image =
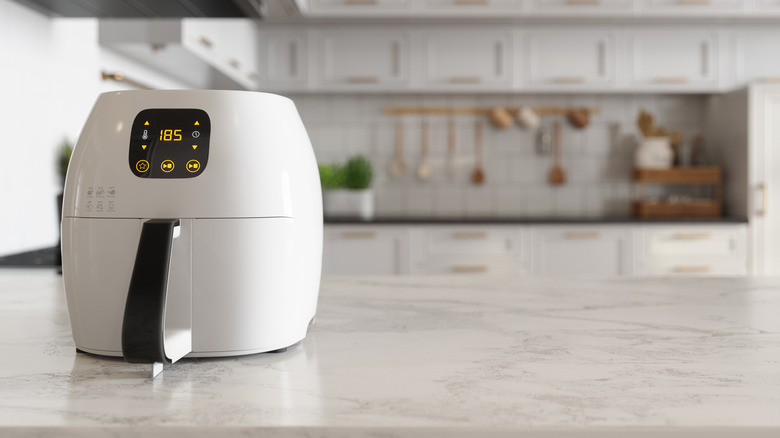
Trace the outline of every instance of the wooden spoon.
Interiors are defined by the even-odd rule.
[[[417,171],[417,175],[418,179],[425,181],[429,179],[431,175],[431,168],[428,162],[429,148],[428,137],[429,139],[428,130],[428,120],[424,118],[422,122],[421,155],[421,161],[418,166]]]
[[[561,126],[561,122],[557,119],[554,123],[553,147],[554,151],[554,164],[548,175],[549,184],[556,185],[564,184],[566,180],[566,175],[564,170],[560,164],[561,155],[560,152]]]
[[[482,135],[483,123],[481,119],[478,119],[475,124],[475,167],[471,175],[471,180],[473,184],[480,185],[484,183],[485,179],[485,173],[482,166]]]
[[[403,124],[400,118],[396,120],[395,133],[395,155],[393,160],[389,166],[389,171],[392,176],[397,177],[402,176],[406,171],[406,165],[403,160]]]

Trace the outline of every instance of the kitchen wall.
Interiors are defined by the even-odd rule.
[[[634,149],[639,138],[635,121],[640,108],[655,114],[657,123],[671,130],[679,130],[687,142],[703,128],[706,97],[698,95],[642,95],[302,95],[292,96],[308,129],[319,163],[341,162],[356,154],[365,154],[374,163],[377,217],[517,217],[554,218],[629,217],[632,185],[630,181]],[[404,116],[404,159],[407,165],[407,174],[400,178],[392,178],[387,170],[394,154],[395,118],[382,114],[386,106],[449,106],[457,106],[593,106],[601,109],[600,113],[592,117],[590,126],[580,131],[563,121],[562,162],[569,181],[563,186],[555,187],[547,184],[547,176],[553,160],[552,155],[537,153],[537,132],[524,130],[516,126],[501,131],[486,123],[484,133],[485,185],[475,186],[469,181],[474,165],[474,116],[456,116],[457,130],[456,166],[453,179],[447,178],[447,116],[430,116],[430,161],[433,167],[433,177],[428,181],[420,181],[413,175],[421,156],[421,120],[419,116]],[[545,117],[542,124],[552,126],[553,118]]]
[[[0,130],[2,134],[0,171],[0,255],[56,245],[58,235],[58,218],[55,198],[62,189],[56,169],[56,153],[65,138],[75,141],[98,94],[105,91],[125,89],[121,84],[101,81],[100,70],[132,72],[134,77],[160,88],[181,88],[181,84],[148,68],[101,48],[97,42],[97,21],[93,19],[51,19],[9,0],[0,0]]]

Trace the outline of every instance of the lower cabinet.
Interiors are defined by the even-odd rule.
[[[637,276],[744,276],[748,274],[747,224],[640,224],[490,225],[469,224],[459,225],[419,225],[327,224],[324,236],[323,275],[465,275],[604,277]]]

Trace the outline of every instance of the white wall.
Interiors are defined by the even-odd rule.
[[[0,255],[56,245],[58,222],[55,196],[62,190],[56,168],[56,153],[63,140],[68,139],[74,143],[97,95],[102,92],[126,88],[121,83],[101,81],[100,70],[119,71],[159,88],[182,88],[181,84],[102,48],[97,43],[97,21],[93,19],[51,19],[9,0],[0,0],[0,153]]]

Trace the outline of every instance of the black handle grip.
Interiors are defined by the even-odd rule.
[[[165,355],[163,340],[166,295],[174,228],[180,224],[179,219],[153,219],[144,222],[126,301],[122,331],[122,353],[125,360],[132,363],[172,363]]]

